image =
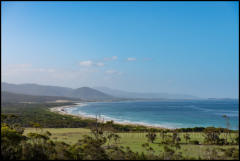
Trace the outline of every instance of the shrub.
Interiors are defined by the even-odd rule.
[[[190,142],[190,143],[195,145],[199,145],[199,141],[197,140],[193,140],[191,141]]]

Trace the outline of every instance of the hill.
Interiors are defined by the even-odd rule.
[[[109,100],[114,99],[114,97],[94,89],[88,87],[84,87],[76,89],[69,88],[65,87],[51,86],[42,85],[34,84],[14,84],[6,83],[2,82],[2,86],[1,90],[4,91],[5,91],[18,94],[23,94],[37,96],[56,96],[67,97],[78,98],[86,100]]]
[[[84,101],[78,98],[58,97],[60,96],[36,96],[23,94],[19,94],[3,91],[1,93],[1,97],[2,103],[36,103],[53,102],[65,102],[80,101]]]
[[[113,97],[97,90],[87,87],[83,87],[79,88],[75,90],[72,91],[70,95],[71,97],[78,98],[83,98],[89,100],[105,100],[113,98]]]

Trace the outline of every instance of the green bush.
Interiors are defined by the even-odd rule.
[[[190,143],[195,145],[199,145],[199,141],[197,140],[191,140]]]

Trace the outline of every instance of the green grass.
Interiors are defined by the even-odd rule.
[[[52,139],[56,141],[62,141],[69,144],[73,144],[77,142],[83,135],[90,135],[90,130],[86,128],[43,128],[43,133],[44,131],[48,131],[52,134],[51,139]],[[34,128],[26,128],[24,132],[24,134],[26,134],[30,132],[41,132],[41,130],[37,130]]]
[[[51,139],[59,141],[62,141],[69,144],[73,144],[77,142],[84,135],[91,135],[91,133],[89,129],[83,128],[45,128],[44,127],[43,132],[47,130],[51,133],[52,133]],[[224,149],[233,147],[238,148],[238,145],[227,145],[221,146],[215,145],[201,145],[185,144],[185,140],[182,135],[186,133],[180,133],[181,141],[181,149],[177,150],[177,152],[182,152],[183,156],[194,157],[201,157],[205,155],[205,152],[207,148],[212,149],[218,148],[222,148]],[[139,152],[146,152],[146,151],[142,146],[142,144],[147,143],[146,133],[118,133],[118,134],[121,138],[119,142],[118,141],[118,145],[126,147],[130,147],[132,151]],[[161,139],[159,133],[157,133],[157,138],[154,143],[150,143],[150,145],[155,151],[155,153],[159,153],[159,151],[163,151],[163,149],[164,145],[160,144],[161,143]],[[195,133],[191,132],[193,133],[187,133],[190,134],[191,140],[197,140],[202,144],[204,139],[204,138],[202,133]],[[36,132],[36,131],[36,129],[32,128],[26,128],[24,134],[26,134],[30,132]],[[237,135],[235,134],[231,134],[234,139]],[[223,133],[221,137],[225,137]],[[40,132],[40,130],[37,131],[38,132]]]

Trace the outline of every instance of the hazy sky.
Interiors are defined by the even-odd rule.
[[[33,83],[64,86],[75,88],[86,86],[94,87],[99,86],[104,86],[116,89],[139,92],[162,92],[190,94],[202,97],[238,97],[239,36],[239,27],[238,2],[2,2],[2,32],[2,48],[2,81],[13,83]]]

